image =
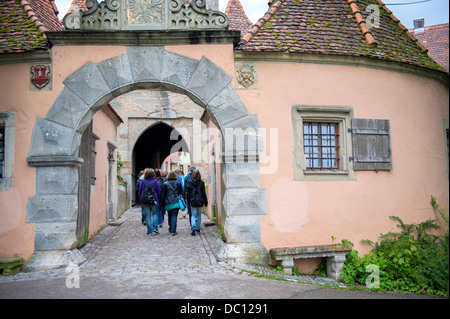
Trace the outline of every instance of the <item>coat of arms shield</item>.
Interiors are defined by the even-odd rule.
[[[47,85],[49,83],[50,79],[50,66],[43,65],[39,65],[37,66],[31,66],[31,80],[34,85],[38,88],[40,89]]]

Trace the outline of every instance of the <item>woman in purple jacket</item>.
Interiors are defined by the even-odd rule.
[[[157,182],[156,175],[153,169],[148,169],[145,173],[143,182],[140,184],[139,191],[139,197],[145,217],[145,219],[147,226],[147,235],[159,234],[158,227],[159,216],[158,214],[159,210],[159,206],[161,195],[161,188],[159,183]],[[143,201],[143,197],[147,187],[150,190],[146,193],[152,193],[155,200],[155,204],[151,204],[147,203],[145,199]]]

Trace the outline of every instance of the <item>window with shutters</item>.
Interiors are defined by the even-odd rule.
[[[15,124],[14,117],[14,112],[0,112],[0,190],[8,190],[12,189],[13,183],[14,159],[14,128]]]
[[[5,128],[2,126],[0,126],[0,178],[4,177],[3,176],[4,168],[5,150]]]
[[[351,122],[353,111],[352,107],[329,106],[293,105],[292,110],[294,150],[294,179],[312,181],[328,180],[332,181],[355,180],[356,176],[349,158],[351,157],[351,136],[348,132],[351,127]]]
[[[354,170],[370,170],[374,171],[387,170],[392,170],[393,167],[391,151],[390,120],[368,119],[352,119],[352,127],[351,131],[352,135],[353,155],[352,157]]]
[[[445,151],[447,163],[447,179],[449,179],[449,172],[450,154],[450,148],[449,121],[446,119],[445,118],[443,122],[444,130],[445,147]]]

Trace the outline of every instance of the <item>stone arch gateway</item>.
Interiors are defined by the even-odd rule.
[[[78,156],[82,133],[89,124],[97,110],[115,97],[136,89],[163,89],[187,95],[196,103],[205,109],[222,133],[239,131],[241,136],[233,135],[222,144],[223,174],[223,188],[224,229],[228,244],[228,251],[234,253],[232,258],[251,263],[267,263],[267,251],[261,242],[260,218],[267,213],[267,191],[260,188],[258,156],[263,147],[257,116],[250,114],[231,84],[232,77],[204,56],[198,60],[168,51],[163,46],[129,46],[124,54],[96,63],[88,62],[63,80],[64,87],[44,118],[35,120],[28,158],[28,164],[36,169],[36,194],[28,198],[26,222],[35,224],[34,253],[28,264],[32,268],[54,268],[83,258],[76,249],[76,238],[75,234],[77,215],[78,166],[82,161]],[[244,143],[238,143],[238,138],[244,137]]]

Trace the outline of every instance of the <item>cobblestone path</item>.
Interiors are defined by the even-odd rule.
[[[96,275],[107,274],[111,275],[136,272],[151,273],[159,273],[198,272],[219,270],[221,268],[217,264],[205,238],[201,235],[191,236],[188,217],[177,219],[177,236],[172,236],[168,231],[167,218],[159,231],[159,235],[147,236],[147,227],[141,223],[141,208],[134,208],[126,212],[126,221],[108,238],[99,238],[103,242],[90,251],[89,244],[80,250],[88,259],[80,268],[80,272],[84,275]]]

